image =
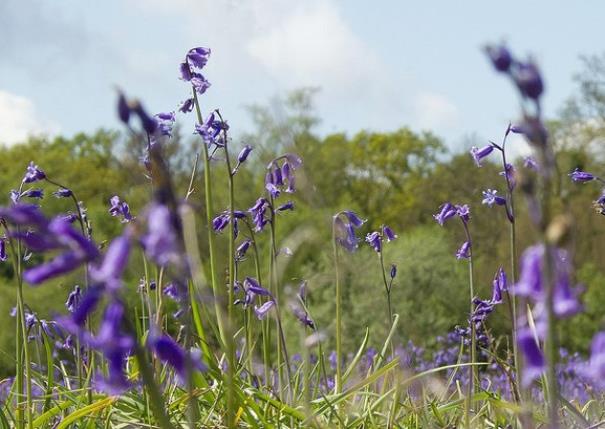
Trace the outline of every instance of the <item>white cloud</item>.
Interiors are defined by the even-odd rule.
[[[252,38],[247,44],[249,54],[261,64],[273,78],[289,87],[305,85],[309,86],[321,86],[331,91],[346,92],[362,89],[376,78],[380,70],[378,59],[365,44],[349,27],[338,9],[332,2],[315,2],[300,3],[291,9],[272,27]]]
[[[444,96],[440,94],[425,92],[417,95],[414,100],[414,124],[420,128],[434,130],[440,133],[457,130],[460,125],[460,115],[458,107]]]
[[[31,100],[27,98],[4,91],[0,90],[0,143],[8,145],[24,141],[29,135],[54,134],[59,133],[59,126],[55,123],[40,116]]]

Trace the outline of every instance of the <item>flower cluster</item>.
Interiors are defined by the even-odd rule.
[[[468,227],[468,223],[470,219],[470,209],[468,205],[453,205],[447,201],[440,207],[439,212],[432,216],[442,227],[448,219],[457,216],[461,221],[466,235],[466,239],[462,244],[456,253],[457,259],[467,259],[471,257],[472,243]]]

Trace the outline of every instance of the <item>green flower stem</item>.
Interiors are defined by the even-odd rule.
[[[212,226],[212,217],[214,212],[213,205],[210,160],[207,143],[202,142],[202,157],[204,168],[204,180],[206,215],[206,224],[208,231],[208,238],[210,277],[214,297],[215,309],[217,317],[217,323],[219,330],[219,335],[225,349],[228,361],[234,354],[234,340],[230,332],[228,320],[226,320],[223,307],[227,298],[223,287],[219,283],[217,279],[216,268],[216,251]],[[236,395],[234,383],[235,369],[235,361],[228,362],[227,379],[227,423],[229,427],[235,426],[236,406]],[[203,122],[200,105],[195,89],[193,89],[193,96],[197,117],[198,123],[202,124]]]
[[[340,275],[339,270],[340,262],[339,257],[338,244],[336,238],[336,230],[334,222],[332,225],[332,239],[335,274],[335,289],[336,287],[335,296],[336,318],[336,353],[337,357],[336,366],[335,389],[335,394],[338,394],[342,392],[342,370],[341,366],[342,352],[342,345],[341,341],[342,333],[341,294]]]

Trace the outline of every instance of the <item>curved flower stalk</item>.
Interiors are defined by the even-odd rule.
[[[332,233],[333,251],[335,274],[335,289],[336,327],[336,365],[335,394],[342,392],[342,314],[341,301],[340,266],[339,247],[344,247],[347,251],[352,252],[356,250],[360,240],[356,235],[356,230],[360,228],[366,221],[350,210],[344,210],[334,215],[332,221]]]
[[[387,278],[386,268],[384,263],[383,248],[383,241],[390,242],[394,240],[398,237],[389,226],[383,225],[379,231],[375,231],[367,234],[365,241],[375,250],[378,255],[383,282],[387,296],[388,318],[387,328],[391,326],[392,320],[391,289],[396,273],[396,266],[392,265],[389,273],[390,281]]]
[[[544,307],[546,331],[545,340],[547,376],[549,420],[550,426],[557,427],[559,423],[558,406],[559,402],[558,397],[559,388],[556,373],[557,358],[556,327],[556,300],[558,278],[557,267],[557,259],[560,253],[556,249],[564,235],[549,236],[548,230],[553,228],[555,223],[550,201],[553,193],[553,179],[556,173],[556,164],[553,149],[548,140],[548,133],[542,121],[541,97],[544,91],[544,84],[539,68],[532,60],[522,61],[514,57],[505,46],[487,46],[486,51],[492,63],[498,72],[502,73],[511,80],[517,89],[520,97],[523,117],[519,124],[514,127],[514,132],[522,133],[532,147],[537,158],[541,200],[541,204],[531,203],[537,201],[535,188],[531,183],[525,183],[522,188],[529,197],[532,218],[541,236],[544,261],[542,279],[544,286]],[[585,181],[589,177],[578,173],[574,176]]]
[[[470,219],[470,209],[468,205],[453,205],[446,201],[440,208],[438,213],[433,216],[439,225],[443,226],[447,220],[456,217],[460,219],[464,230],[466,239],[462,244],[456,253],[456,259],[467,259],[469,268],[470,315],[475,314],[474,274],[472,248],[472,241],[468,223]],[[470,418],[469,414],[471,405],[470,401],[475,391],[476,367],[472,365],[467,398],[467,402],[466,419]],[[476,363],[476,339],[475,324],[470,323],[470,364]]]

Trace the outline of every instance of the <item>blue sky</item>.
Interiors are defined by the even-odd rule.
[[[71,134],[103,127],[119,127],[114,113],[115,84],[125,89],[129,95],[140,97],[151,112],[173,110],[186,96],[188,87],[178,80],[178,64],[189,47],[202,45],[214,50],[205,75],[213,84],[203,100],[208,109],[219,107],[236,133],[253,127],[244,106],[267,101],[271,96],[304,86],[322,87],[316,105],[322,120],[320,132],[371,130],[392,130],[407,124],[416,130],[432,129],[452,148],[462,147],[470,134],[480,139],[499,139],[509,119],[514,121],[519,105],[509,82],[494,73],[479,49],[486,42],[503,40],[520,56],[532,55],[541,67],[546,80],[545,110],[552,117],[575,88],[572,75],[581,69],[580,56],[603,52],[605,2],[519,1],[493,2],[488,1],[440,2],[329,0],[107,0],[100,2],[77,0],[3,0],[0,4],[0,128],[0,142],[11,144],[32,133]],[[191,118],[186,118],[183,125],[192,128]]]

